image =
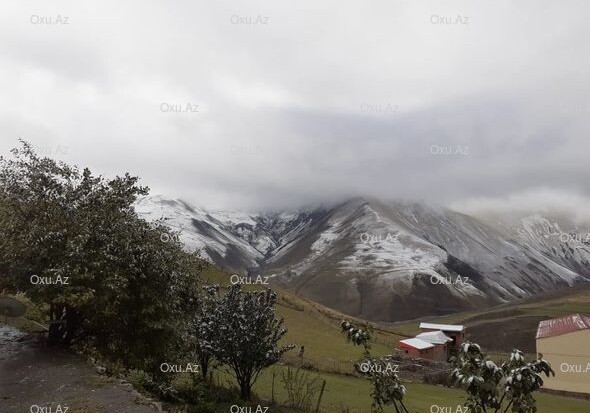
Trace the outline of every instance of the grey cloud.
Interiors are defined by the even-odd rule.
[[[3,4],[0,23],[0,103],[1,153],[6,153],[22,136],[41,148],[68,147],[64,160],[89,166],[106,175],[128,171],[137,175],[156,192],[219,208],[275,208],[335,200],[360,194],[385,198],[415,198],[446,204],[482,198],[501,198],[543,187],[590,196],[589,140],[590,88],[587,80],[590,64],[585,42],[590,32],[584,16],[590,7],[586,2],[501,1],[476,5],[467,1],[409,3],[400,1],[355,3],[302,1],[292,5],[260,0],[246,3],[187,1],[171,4],[157,1],[105,2],[94,5],[73,1],[49,3],[40,1]],[[32,13],[70,16],[68,27],[31,25],[29,19]],[[431,16],[469,16],[467,25],[432,24]],[[247,17],[266,16],[269,24],[233,24],[232,16]],[[198,105],[198,112],[162,112],[161,105]],[[46,149],[50,156],[64,155]]]

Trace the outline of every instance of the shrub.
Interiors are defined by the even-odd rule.
[[[239,283],[229,287],[228,291],[219,301],[206,327],[211,332],[204,335],[210,339],[201,344],[208,348],[219,362],[228,366],[234,374],[240,388],[241,396],[244,400],[249,400],[251,396],[251,389],[262,370],[278,362],[286,351],[291,350],[293,345],[279,346],[279,342],[287,332],[283,325],[283,319],[276,316],[275,311],[277,297],[275,292],[269,289],[262,291],[243,291]]]
[[[109,180],[50,158],[39,158],[28,143],[22,141],[22,147],[12,150],[13,159],[0,158],[0,239],[7,241],[0,243],[0,288],[13,293],[23,292],[35,303],[46,306],[50,322],[49,343],[77,344],[83,347],[93,347],[106,357],[122,364],[127,368],[138,368],[158,376],[161,362],[175,361],[186,353],[188,333],[187,315],[195,310],[198,299],[198,277],[204,264],[196,255],[185,252],[181,244],[172,237],[168,228],[158,223],[148,223],[136,214],[134,204],[138,197],[148,193],[148,188],[139,186],[138,179],[127,174]],[[33,285],[30,280],[32,275],[62,282]]]
[[[317,396],[321,389],[321,379],[317,376],[313,376],[305,370],[289,367],[286,370],[281,372],[281,380],[287,393],[287,399],[285,404],[289,407],[305,411],[310,411],[312,406],[313,401],[317,399]]]
[[[466,405],[470,412],[478,413],[488,411],[501,412],[512,411],[522,413],[533,413],[537,411],[533,393],[539,390],[543,385],[541,374],[554,375],[550,365],[540,356],[536,361],[530,362],[526,361],[522,352],[516,349],[511,353],[510,358],[499,367],[482,352],[480,346],[474,343],[464,342],[457,356],[452,360],[455,366],[452,376],[457,383],[464,387],[468,395]]]

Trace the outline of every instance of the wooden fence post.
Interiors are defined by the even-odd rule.
[[[323,380],[322,386],[318,400],[316,408],[315,413],[318,413],[319,411],[321,402],[325,388],[326,384],[326,380]]]
[[[274,390],[275,388],[275,381],[276,371],[273,371],[272,382],[272,388],[271,393],[272,403],[274,406],[275,402]]]

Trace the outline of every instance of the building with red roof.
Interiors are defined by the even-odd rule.
[[[544,359],[550,362],[555,373],[555,377],[544,379],[545,383],[544,388],[569,392],[590,394],[590,317],[586,315],[573,314],[567,316],[541,321],[538,326],[536,337],[537,354],[542,354]]]
[[[463,340],[465,327],[460,325],[447,325],[441,324],[421,323],[419,328],[426,331],[412,338],[400,340],[399,344],[400,348],[404,355],[417,358],[421,358],[435,360],[447,360],[452,353],[460,344]]]

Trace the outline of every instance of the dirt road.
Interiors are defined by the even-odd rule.
[[[148,413],[158,412],[158,406],[132,389],[130,384],[98,375],[94,368],[80,357],[61,350],[45,348],[37,344],[34,338],[23,334],[11,327],[0,324],[0,413]]]

